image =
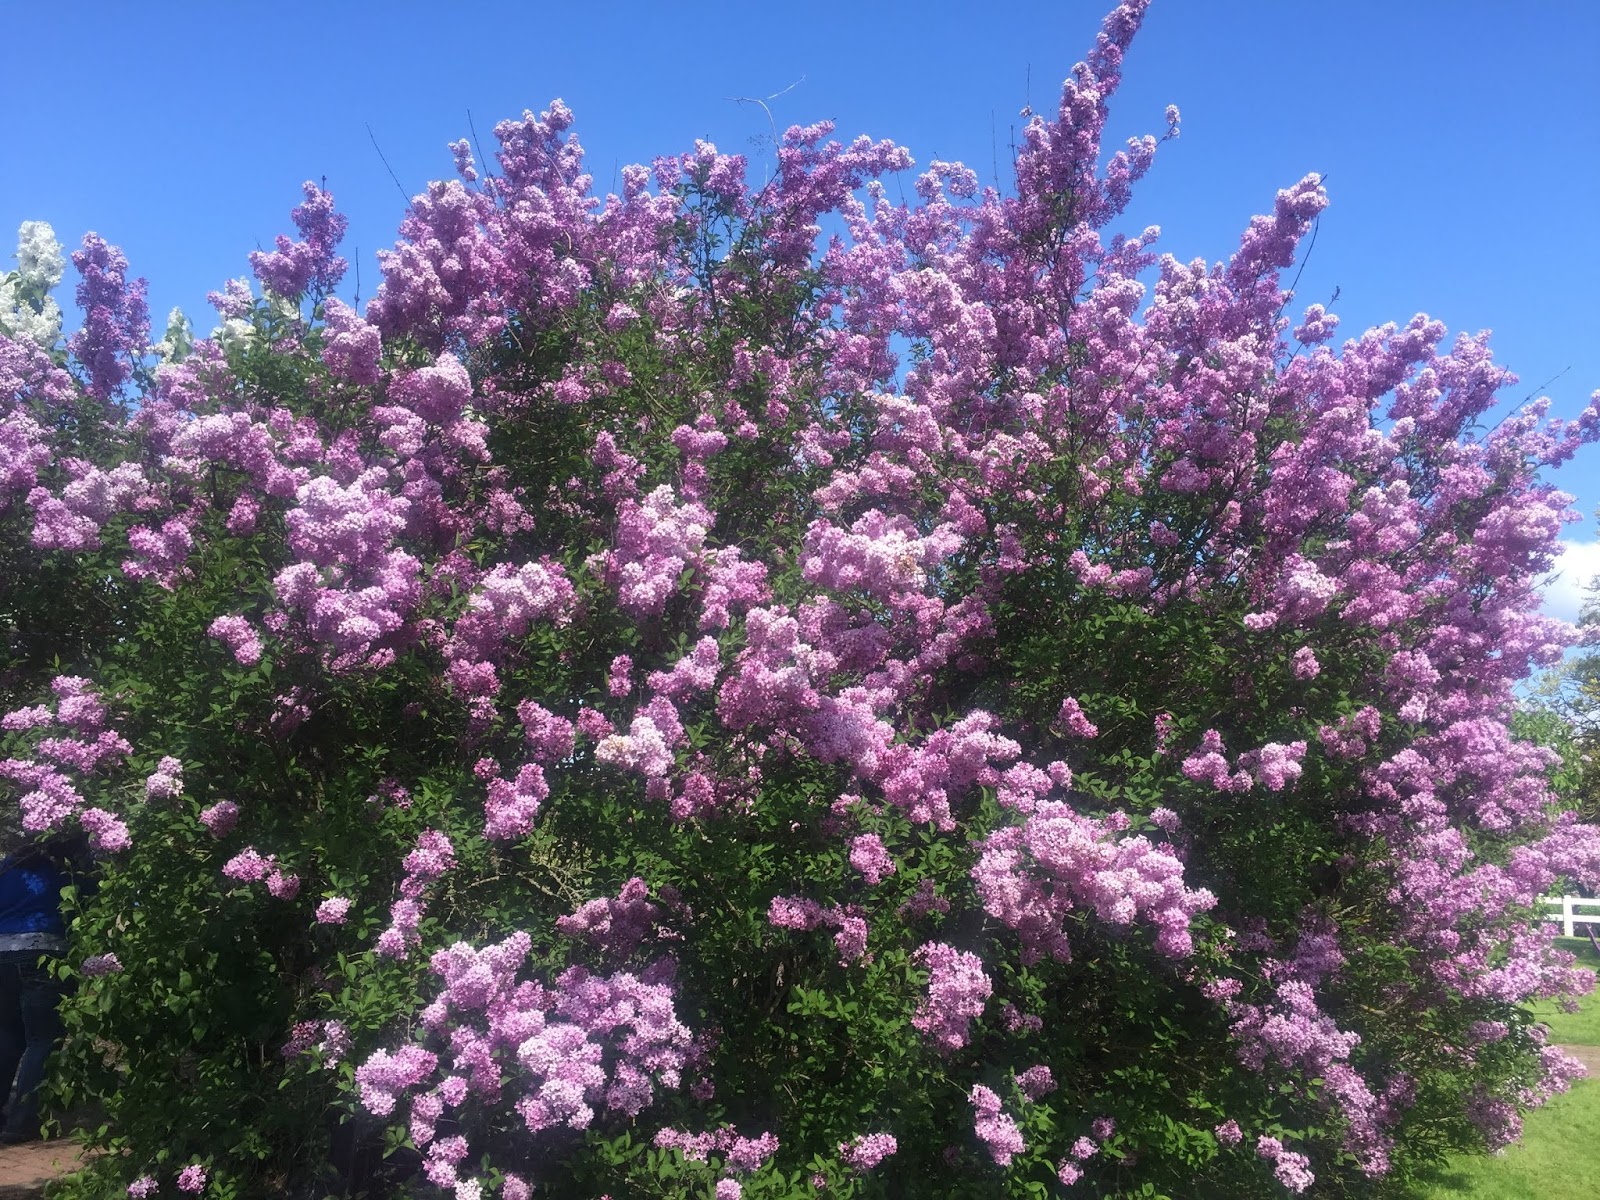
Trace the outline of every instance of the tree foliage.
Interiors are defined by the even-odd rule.
[[[1065,84],[1056,116],[1031,118],[1005,195],[956,164],[932,162],[898,203],[881,180],[913,165],[900,146],[791,127],[765,187],[709,144],[623,172],[621,194],[595,196],[564,106],[500,124],[493,167],[455,145],[457,176],[414,198],[365,314],[337,299],[343,219],[312,183],[286,237],[213,298],[223,324],[198,342],[175,320],[158,346],[122,255],[92,234],[76,254],[83,328],[59,344],[31,274],[0,342],[0,766],[26,830],[87,829],[105,864],[99,892],[76,903],[60,1104],[104,1107],[81,1194],[320,1195],[343,1188],[425,1196],[702,1197],[1371,1195],[1457,1147],[1500,1144],[1575,1071],[1520,1006],[1591,985],[1535,921],[1541,893],[1600,881],[1600,836],[1560,810],[1548,752],[1510,732],[1515,683],[1561,655],[1569,631],[1539,615],[1533,581],[1548,565],[1569,499],[1542,481],[1600,422],[1545,422],[1540,404],[1484,429],[1507,377],[1483,344],[1420,316],[1330,347],[1337,318],[1318,304],[1291,320],[1282,278],[1327,200],[1315,176],[1282,191],[1225,264],[1157,257],[1157,231],[1112,232],[1159,140],[1101,156],[1103,120],[1145,4],[1123,3]]]

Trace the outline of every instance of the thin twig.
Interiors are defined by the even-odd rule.
[[[771,125],[774,144],[777,140],[775,124],[768,102],[778,99],[787,94],[805,81],[807,76],[803,75],[779,91],[769,95],[763,99],[748,97],[728,97],[732,101],[742,103],[754,103],[762,107],[767,114]]]
[[[366,129],[374,147],[406,205],[408,212],[411,208],[411,199],[401,184],[378,143],[371,125],[367,122]]]
[[[489,169],[488,160],[483,151],[470,107],[467,112],[469,126],[472,136],[473,143],[478,155],[478,165],[480,181],[486,184],[492,177]],[[490,194],[494,194],[491,189]]]
[[[768,117],[772,143],[775,152],[779,141],[776,129],[776,123],[768,102],[782,97],[805,81],[806,75],[801,77],[779,91],[764,98],[735,96],[727,97],[730,101],[741,104],[750,103],[761,107]]]
[[[1523,404],[1527,404],[1561,378],[1571,371],[1572,367],[1569,365],[1537,387],[1524,398]]]
[[[1289,290],[1289,299],[1297,292],[1299,281],[1315,247],[1317,237],[1320,227],[1320,216],[1314,219],[1311,238]],[[1286,298],[1285,306],[1289,303]]]
[[[998,172],[997,132],[996,125],[995,110],[991,108],[991,139],[992,173],[996,191],[1000,191],[1001,183]]]

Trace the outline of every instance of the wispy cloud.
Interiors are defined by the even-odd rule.
[[[1600,542],[1564,541],[1554,569],[1541,583],[1545,590],[1544,610],[1548,615],[1575,623],[1584,604],[1597,598],[1591,587],[1600,573]]]

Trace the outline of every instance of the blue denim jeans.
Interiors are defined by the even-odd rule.
[[[57,1007],[65,989],[61,983],[51,978],[46,967],[39,965],[40,950],[0,951],[0,1085],[6,1098],[3,1125],[0,1132],[9,1137],[38,1137],[40,1130],[37,1090],[44,1077],[47,1060],[65,1032]]]

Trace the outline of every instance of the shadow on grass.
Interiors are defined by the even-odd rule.
[[[1578,937],[1572,938],[1558,937],[1554,940],[1557,948],[1573,953],[1581,964],[1595,970],[1600,970],[1600,954],[1586,937]],[[1600,924],[1596,925],[1596,933],[1600,936]]]
[[[1593,1200],[1600,1195],[1600,1141],[1594,1134],[1600,1127],[1600,1081],[1586,1080],[1575,1084],[1571,1091],[1526,1116],[1523,1141],[1496,1155],[1462,1156],[1431,1171],[1410,1195],[1415,1200]]]

